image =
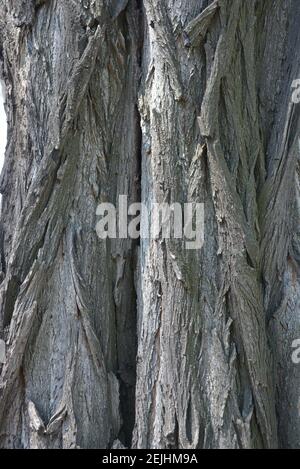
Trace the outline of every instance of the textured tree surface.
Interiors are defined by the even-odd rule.
[[[292,103],[292,81],[300,76],[300,1],[289,0],[0,0],[0,46],[1,76],[5,84],[8,125],[8,144],[0,184],[2,196],[1,233],[0,338],[6,342],[6,362],[0,366],[0,448],[106,448],[123,446],[137,448],[300,448],[300,368],[291,359],[293,341],[300,338],[300,313],[299,264],[300,260],[299,105]],[[119,195],[128,195],[129,202],[199,202],[205,204],[205,241],[202,250],[187,250],[184,241],[176,239],[99,240],[95,229],[99,202],[117,203]]]

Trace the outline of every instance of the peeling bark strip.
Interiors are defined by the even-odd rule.
[[[2,207],[0,227],[0,346],[5,352],[5,360],[0,359],[0,448],[299,448],[300,434],[299,397],[300,367],[292,361],[292,344],[300,337],[299,286],[299,173],[300,105],[292,102],[292,82],[300,76],[300,2],[293,0],[108,0],[48,0],[42,1],[2,0],[0,7],[0,50],[1,78],[5,81],[8,124],[8,144],[0,184]],[[190,252],[182,240],[98,240],[96,232],[96,207],[101,202],[117,203],[119,195],[128,195],[128,203],[205,203],[205,242],[202,250]]]

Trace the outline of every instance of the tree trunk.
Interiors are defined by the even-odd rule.
[[[0,58],[6,94],[8,142],[0,186],[2,197],[1,234],[0,339],[6,342],[6,361],[0,369],[0,448],[106,448],[123,445],[135,448],[299,448],[300,434],[299,405],[300,367],[292,362],[292,342],[300,338],[299,289],[300,234],[299,227],[299,106],[292,101],[292,81],[300,76],[299,0],[0,0]],[[184,239],[98,239],[96,208],[101,201],[117,205],[119,195],[127,195],[129,203],[142,201],[149,209],[154,202],[205,203],[204,244],[201,250],[187,250]]]

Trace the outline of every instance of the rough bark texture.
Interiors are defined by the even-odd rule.
[[[299,106],[291,102],[291,82],[300,76],[299,0],[0,0],[0,55],[8,121],[8,143],[0,187],[2,195],[1,235],[0,338],[6,341],[7,361],[0,369],[0,448],[100,448],[130,446],[137,448],[299,448],[300,432],[299,406],[300,368],[291,361],[292,341],[300,338],[299,289],[300,238],[299,229]],[[99,240],[95,230],[97,205],[101,202],[117,203],[118,195],[128,195],[130,202],[201,202],[205,204],[205,241],[203,249],[189,252],[182,240]]]

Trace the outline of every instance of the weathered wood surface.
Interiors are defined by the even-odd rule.
[[[293,339],[300,338],[299,286],[299,105],[291,103],[292,81],[300,76],[299,0],[108,0],[0,0],[0,45],[1,77],[5,83],[8,124],[8,144],[0,184],[2,196],[1,232],[0,339],[6,341],[6,363],[0,367],[0,448],[100,448],[130,446],[141,448],[299,448],[300,434],[299,406],[300,368],[291,361]],[[205,204],[205,245],[200,251],[188,251],[180,240],[98,240],[95,229],[97,204],[104,201],[115,203],[125,193],[131,202],[201,202]]]

